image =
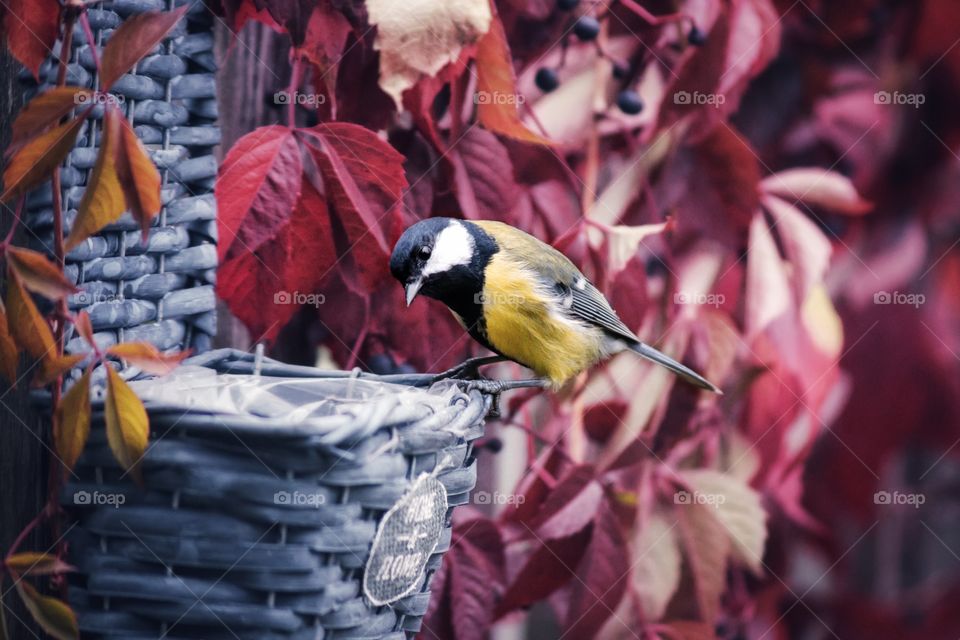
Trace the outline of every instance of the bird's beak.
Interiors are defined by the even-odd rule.
[[[417,278],[412,280],[405,285],[406,301],[408,307],[416,297],[423,283],[422,278]]]

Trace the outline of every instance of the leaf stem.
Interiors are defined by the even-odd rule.
[[[96,70],[99,76],[101,66],[97,46],[96,39],[92,31],[86,9],[85,7],[80,15],[80,21],[90,48]]]
[[[297,56],[293,58],[290,81],[287,91],[287,116],[288,126],[292,128],[296,127],[296,116],[297,92],[300,85],[302,70],[301,59]]]

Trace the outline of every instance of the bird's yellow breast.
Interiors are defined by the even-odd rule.
[[[596,363],[602,357],[603,334],[597,329],[564,317],[559,300],[553,297],[523,265],[501,253],[493,255],[486,268],[483,292],[483,312],[487,340],[500,353],[530,368],[537,374],[548,378],[556,388],[581,371]]]

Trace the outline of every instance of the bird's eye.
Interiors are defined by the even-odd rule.
[[[421,246],[418,252],[418,255],[421,259],[426,260],[431,256],[432,251],[430,247],[426,246]]]

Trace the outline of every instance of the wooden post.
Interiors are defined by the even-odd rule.
[[[5,554],[20,532],[43,508],[46,493],[47,457],[45,439],[49,439],[49,427],[30,406],[28,398],[30,375],[23,375],[27,367],[21,366],[20,371],[21,379],[15,388],[0,380],[0,554]],[[0,149],[6,149],[10,139],[12,122],[21,104],[21,94],[18,81],[19,65],[4,48],[0,47],[0,101]],[[4,611],[11,640],[23,640],[39,637],[39,631],[31,621],[26,627],[30,618],[8,580],[3,582],[3,592],[10,591],[3,599]],[[49,543],[42,527],[39,532],[30,535],[20,548],[23,550],[46,550]],[[0,229],[5,235],[12,222],[12,213],[6,207],[0,206]],[[0,289],[4,283],[5,275],[0,271]]]

